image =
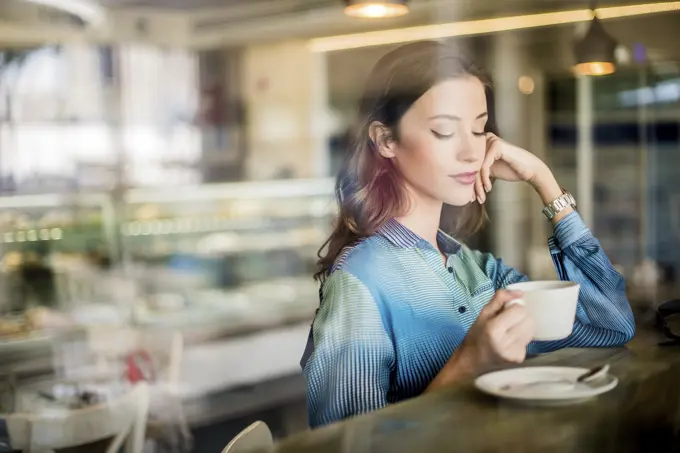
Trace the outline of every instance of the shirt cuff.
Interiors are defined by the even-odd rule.
[[[578,213],[574,211],[559,221],[554,227],[553,235],[549,238],[548,243],[552,252],[563,250],[571,245],[586,235],[590,234],[589,230]]]

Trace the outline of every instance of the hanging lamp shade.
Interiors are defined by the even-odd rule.
[[[407,14],[409,11],[406,0],[345,0],[346,5],[345,10],[345,14],[352,17],[365,18],[384,18],[401,16]]]
[[[35,5],[66,15],[87,26],[101,26],[106,19],[106,10],[95,0],[21,0],[25,3]]]
[[[576,60],[576,64],[574,67],[574,72],[580,75],[595,76],[610,74],[615,72],[615,50],[617,46],[616,40],[608,34],[597,17],[593,17],[588,31],[583,38],[576,42],[574,48]]]

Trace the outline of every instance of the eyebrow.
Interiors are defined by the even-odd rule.
[[[436,119],[441,118],[453,120],[457,121],[461,121],[463,119],[459,117],[454,115],[446,114],[439,114],[431,117],[428,119]],[[474,119],[481,119],[487,117],[488,117],[488,112],[484,112],[480,114]]]

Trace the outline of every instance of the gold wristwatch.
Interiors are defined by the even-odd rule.
[[[571,207],[575,210],[577,209],[576,204],[574,197],[568,192],[562,189],[563,193],[561,196],[549,203],[544,207],[542,212],[548,220],[552,220],[555,216],[567,207]]]

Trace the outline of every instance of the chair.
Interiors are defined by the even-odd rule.
[[[273,448],[274,444],[272,435],[268,426],[263,421],[257,421],[246,428],[233,438],[221,453],[249,453],[255,451],[267,451]]]
[[[114,400],[80,409],[59,411],[46,411],[42,413],[17,413],[4,416],[7,426],[11,449],[27,452],[41,452],[85,445],[104,440],[112,439],[105,453],[116,453],[123,447],[124,453],[142,453],[144,442],[149,403],[148,385],[143,382],[134,386],[132,390],[121,397]]]
[[[87,351],[94,356],[95,370],[105,374],[121,370],[117,368],[124,364],[125,368],[122,372],[133,382],[142,379],[149,383],[149,415],[147,425],[147,440],[156,443],[178,442],[187,446],[191,441],[191,434],[185,418],[181,400],[181,369],[184,345],[183,335],[177,331],[158,329],[144,330],[122,327],[101,327],[87,329]]]

